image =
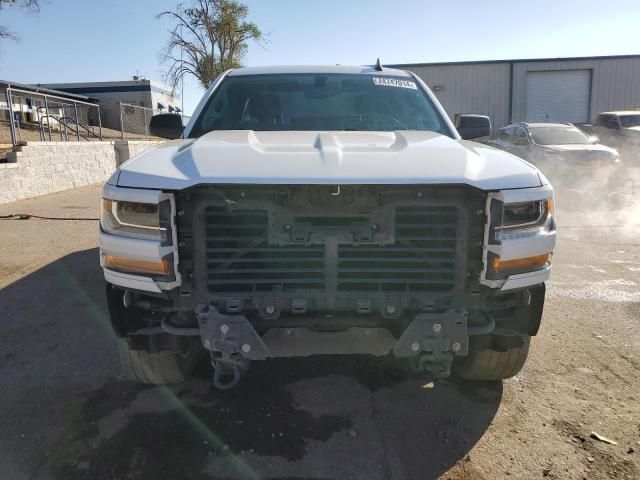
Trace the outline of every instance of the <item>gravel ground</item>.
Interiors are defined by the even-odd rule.
[[[0,479],[135,479],[139,478],[296,479],[433,479],[560,478],[565,479],[640,478],[640,226],[620,226],[620,221],[640,223],[634,209],[596,214],[559,213],[560,233],[541,331],[533,342],[528,363],[518,376],[505,382],[474,383],[451,380],[433,382],[407,377],[391,362],[364,357],[320,358],[256,363],[238,388],[222,393],[211,391],[206,363],[189,383],[173,388],[137,386],[120,378],[115,341],[108,328],[97,249],[97,221],[0,220],[0,316],[3,328],[0,352]],[[94,186],[0,206],[0,215],[22,212],[48,216],[97,217],[100,187]],[[616,446],[591,438],[592,431],[617,441]]]

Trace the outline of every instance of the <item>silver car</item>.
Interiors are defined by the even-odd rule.
[[[591,137],[570,123],[529,123],[521,122],[509,125],[500,129],[497,134],[488,144],[511,153],[526,160],[535,165],[546,175],[551,179],[561,179],[564,183],[569,179],[580,181],[588,178],[597,179],[604,177],[611,178],[611,173],[618,171],[620,164],[620,156],[616,150],[599,143],[597,137]]]

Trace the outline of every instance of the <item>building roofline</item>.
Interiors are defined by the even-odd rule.
[[[76,85],[89,86],[100,86],[123,85],[134,85],[158,83],[148,79],[140,79],[138,80],[120,80],[98,81],[91,81],[83,82],[85,81],[63,82],[47,82],[38,85],[67,85],[72,86]]]
[[[52,89],[36,85],[24,84],[0,79],[0,87],[11,87],[36,93],[45,94],[49,95],[74,99],[86,102],[96,102],[93,98],[86,96],[70,93],[65,91]]]
[[[508,64],[517,63],[540,62],[573,61],[606,60],[627,59],[640,59],[640,54],[629,54],[627,55],[595,56],[577,57],[534,58],[522,59],[507,59],[485,60],[458,61],[448,62],[415,63],[387,64],[391,68],[404,68],[426,66],[446,66],[463,65],[486,64]]]
[[[172,96],[172,89],[164,84],[145,79],[136,81],[131,80],[123,81],[87,82],[67,82],[42,84],[46,87],[60,90],[76,94],[83,94],[92,95],[105,93],[140,92],[153,92],[165,95]]]

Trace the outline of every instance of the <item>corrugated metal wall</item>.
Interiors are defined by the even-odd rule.
[[[599,113],[604,111],[640,108],[640,58],[594,58],[581,60],[553,60],[482,63],[404,65],[398,67],[417,73],[434,92],[452,119],[459,113],[477,113],[490,115],[494,131],[512,121],[526,121],[525,108],[526,71],[533,71],[587,69],[592,71],[590,109],[591,121]],[[513,64],[512,119],[509,118],[510,69]],[[435,87],[443,87],[443,91],[435,91]]]
[[[491,118],[493,126],[497,128],[508,124],[509,104],[509,64],[468,64],[403,67],[419,76],[431,89],[453,120],[456,114],[465,113],[477,113],[487,115]],[[443,87],[443,91],[435,91],[435,87]]]

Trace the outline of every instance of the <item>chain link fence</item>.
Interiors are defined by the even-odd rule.
[[[113,138],[125,140],[162,140],[150,134],[149,127],[152,116],[162,113],[166,113],[166,110],[154,109],[147,107],[132,104],[122,103],[104,104],[101,105],[102,124],[107,133],[105,138]],[[114,137],[112,132],[118,132]]]
[[[140,138],[149,139],[149,124],[152,117],[154,115],[162,112],[150,108],[121,103],[120,106],[120,110],[122,138],[125,139],[135,139]]]
[[[104,131],[104,138],[108,140],[145,139],[156,139],[149,134],[149,123],[152,116],[156,113],[153,109],[145,107],[120,103],[110,103],[108,104],[101,104],[101,121]]]
[[[138,139],[151,140],[162,140],[154,136],[149,133],[149,124],[153,116],[162,113],[167,113],[166,111],[147,107],[143,107],[126,103],[119,103],[118,110],[120,116],[119,123],[122,140],[134,140]],[[111,123],[115,115],[115,109],[107,108],[103,107],[104,112],[105,122]],[[185,122],[190,118],[183,115],[183,122]]]

